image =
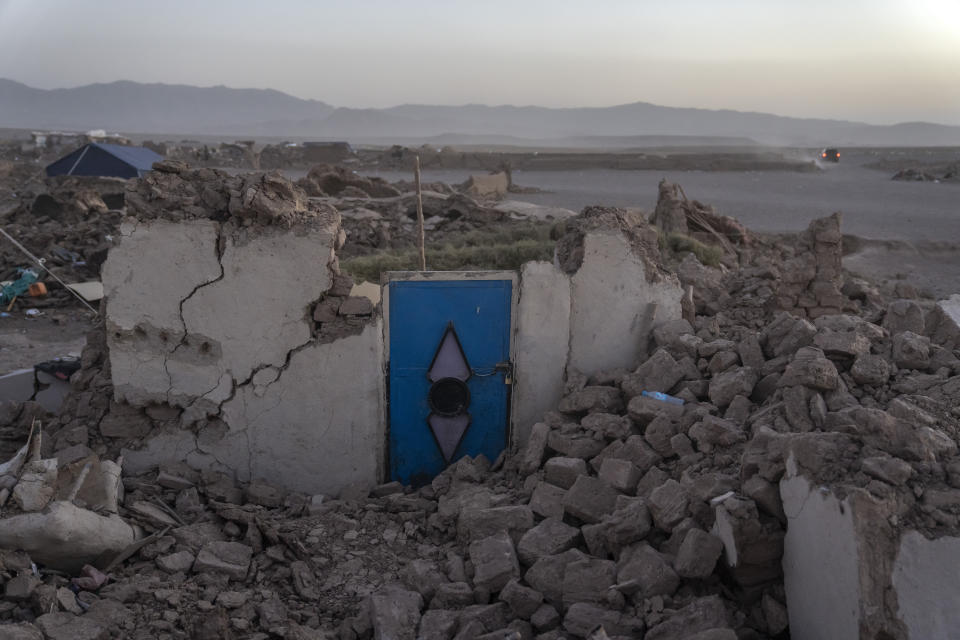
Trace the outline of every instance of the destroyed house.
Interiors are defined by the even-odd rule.
[[[153,163],[164,159],[160,155],[149,149],[142,147],[97,143],[89,143],[47,166],[46,173],[50,177],[63,175],[78,176],[94,176],[128,178],[140,177],[151,170]]]

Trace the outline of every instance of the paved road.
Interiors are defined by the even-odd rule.
[[[733,216],[754,230],[774,232],[802,230],[813,219],[838,211],[843,212],[843,232],[867,238],[916,242],[948,242],[960,245],[960,184],[903,182],[890,180],[890,173],[864,168],[855,163],[840,163],[815,173],[779,172],[683,172],[602,170],[514,172],[516,184],[544,189],[551,193],[520,195],[516,199],[577,210],[591,204],[640,207],[652,211],[656,202],[658,181],[663,178],[680,183],[689,197],[711,205],[720,213]],[[424,171],[423,181],[461,182],[470,174],[467,170]],[[411,179],[408,175],[397,172],[379,173],[388,180]]]

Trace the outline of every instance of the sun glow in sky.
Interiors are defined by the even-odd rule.
[[[805,117],[827,117],[882,123],[923,120],[960,125],[960,0],[807,0],[801,3],[776,0],[675,0],[656,2],[633,0],[485,0],[333,1],[169,0],[160,4],[135,1],[0,0],[0,76],[45,89],[116,80],[270,88],[340,106],[379,107],[405,103],[462,104],[466,103],[601,106],[639,101],[682,107],[726,108]]]

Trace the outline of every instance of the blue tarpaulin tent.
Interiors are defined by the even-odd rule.
[[[96,143],[89,143],[46,167],[47,176],[69,175],[78,176],[104,176],[126,178],[139,177],[151,170],[152,164],[164,158],[150,149],[141,147]]]

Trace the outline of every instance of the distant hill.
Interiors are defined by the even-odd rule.
[[[167,133],[195,133],[218,132],[243,133],[251,124],[271,120],[282,122],[325,117],[335,110],[332,106],[319,101],[303,100],[275,90],[249,89],[234,89],[221,86],[203,88],[184,85],[144,84],[126,81],[88,85],[67,89],[40,90],[10,80],[0,79],[0,123],[1,127],[82,130],[98,128],[122,132]]]
[[[88,130],[95,127],[125,133],[345,139],[355,142],[434,140],[504,141],[512,139],[552,146],[577,141],[611,147],[634,146],[643,139],[663,141],[680,135],[703,144],[763,144],[805,146],[960,146],[960,127],[926,123],[907,123],[885,126],[838,120],[791,118],[764,113],[667,107],[642,102],[602,108],[559,108],[473,105],[453,106],[404,105],[383,109],[336,108],[320,101],[300,99],[274,90],[135,83],[127,81],[51,90],[36,89],[14,81],[0,79],[0,128]]]

